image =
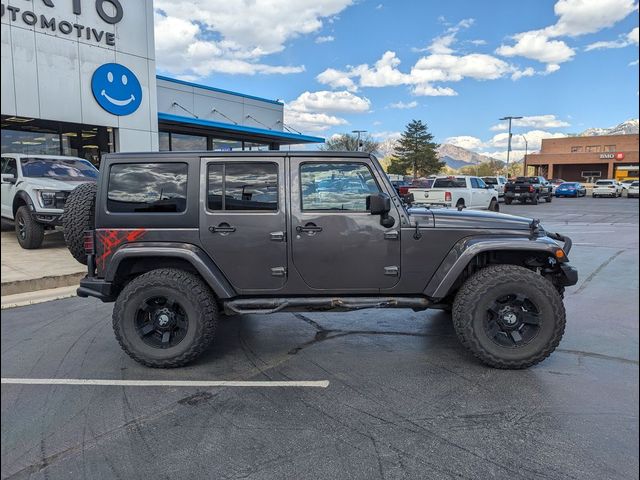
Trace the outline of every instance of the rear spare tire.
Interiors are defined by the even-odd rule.
[[[455,330],[461,342],[478,358],[485,363],[495,368],[512,369],[526,368],[541,361],[551,354],[559,344],[564,332],[566,319],[561,294],[551,282],[540,275],[526,268],[513,265],[493,265],[480,270],[465,282],[456,295],[453,307],[453,321]]]
[[[87,263],[87,258],[84,246],[84,231],[94,229],[95,223],[95,201],[97,189],[97,185],[93,182],[79,185],[70,194],[66,200],[62,222],[64,231],[64,237],[67,247],[74,258],[79,262],[86,265]]]
[[[36,249],[40,247],[44,238],[44,225],[38,222],[34,219],[28,206],[24,205],[17,209],[15,217],[15,230],[18,242],[23,249]]]

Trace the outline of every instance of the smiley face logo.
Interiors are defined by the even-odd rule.
[[[142,100],[142,89],[140,83],[134,73],[126,67],[120,64],[114,63],[109,63],[103,65],[96,69],[92,77],[91,84],[92,93],[97,102],[104,110],[115,115],[121,116],[128,115],[136,111],[140,105]]]

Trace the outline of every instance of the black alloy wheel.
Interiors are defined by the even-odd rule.
[[[514,348],[526,345],[536,337],[542,324],[542,320],[537,307],[532,300],[521,294],[510,294],[497,299],[489,306],[484,326],[487,334],[495,343],[503,347]]]
[[[140,304],[136,314],[135,320],[137,333],[144,343],[155,348],[170,348],[180,343],[186,335],[188,328],[188,317],[184,308],[173,297],[157,296],[145,300]]]

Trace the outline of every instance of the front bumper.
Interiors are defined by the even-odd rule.
[[[116,298],[112,283],[96,277],[86,275],[80,282],[80,286],[77,290],[77,295],[84,298],[91,297],[97,298],[104,302],[113,302]]]
[[[562,264],[560,267],[560,271],[555,277],[554,281],[557,285],[565,287],[570,286],[576,285],[578,281],[578,272],[576,268],[567,264]]]
[[[32,214],[32,218],[37,222],[45,225],[56,226],[62,226],[62,221],[63,213],[43,213],[34,211]]]

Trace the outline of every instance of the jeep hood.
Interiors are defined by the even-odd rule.
[[[422,208],[411,209],[408,211],[412,219],[416,219],[421,223],[425,223],[420,220],[429,214],[433,215],[434,228],[486,229],[525,230],[529,230],[532,220],[531,218],[517,216],[485,211],[480,211],[449,209],[442,208],[429,210]]]
[[[82,181],[66,181],[50,178],[28,177],[22,180],[22,182],[30,187],[37,189],[41,189],[61,191],[70,191],[74,189],[79,185],[91,182],[86,180]]]

